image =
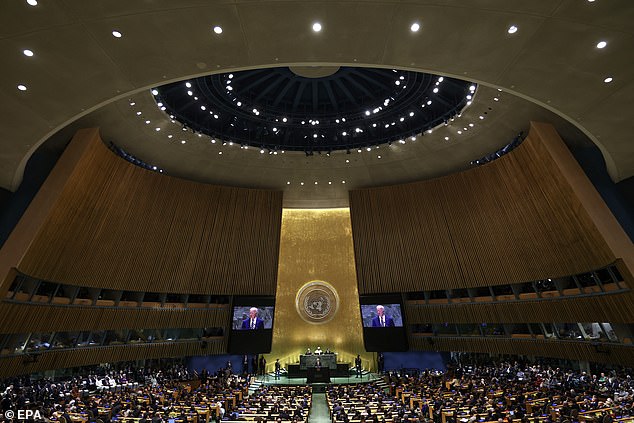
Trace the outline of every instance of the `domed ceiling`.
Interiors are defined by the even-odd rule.
[[[419,134],[454,118],[471,99],[476,89],[475,83],[430,74],[390,69],[352,67],[320,67],[314,70],[309,67],[276,67],[237,72],[216,74],[161,86],[153,90],[158,106],[187,129],[215,138],[271,151],[304,151],[307,155],[338,150],[348,150],[393,142]]]

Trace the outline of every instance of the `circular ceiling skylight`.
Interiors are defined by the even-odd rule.
[[[165,108],[165,113],[181,124],[183,128],[216,138],[263,149],[314,152],[325,152],[371,146],[386,143],[413,136],[443,123],[460,113],[467,103],[467,96],[472,95],[475,87],[471,82],[428,74],[389,69],[340,67],[334,73],[324,72],[319,76],[306,77],[286,67],[278,67],[212,75],[157,87],[152,90],[155,100]]]

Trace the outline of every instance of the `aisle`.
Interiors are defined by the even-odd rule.
[[[311,407],[309,415],[308,423],[331,423],[330,415],[326,400],[326,396],[325,393],[313,393]]]

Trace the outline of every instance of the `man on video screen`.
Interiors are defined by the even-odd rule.
[[[376,310],[377,316],[372,319],[372,327],[395,327],[394,321],[392,317],[385,314],[385,310],[383,305],[377,305]]]
[[[242,321],[242,325],[241,329],[252,330],[260,329],[264,329],[264,321],[258,317],[258,308],[252,306],[249,311],[249,318]]]

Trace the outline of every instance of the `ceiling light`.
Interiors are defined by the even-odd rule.
[[[400,85],[400,81],[398,80],[396,80],[395,83],[396,85]]]
[[[157,132],[161,130],[161,128],[160,127],[156,127],[155,129]]]
[[[349,163],[349,159],[346,159],[346,163]]]
[[[224,153],[221,151],[219,151],[218,154],[221,155]]]
[[[186,140],[181,140],[181,144],[186,144]]]
[[[192,86],[190,82],[186,82],[185,84],[187,88],[191,88]]]
[[[300,186],[301,184],[303,187],[304,183],[305,182],[300,182]]]
[[[317,185],[318,183],[316,180],[314,184]]]
[[[366,116],[370,116],[371,113],[370,110],[366,110],[365,113]]]
[[[447,141],[450,139],[448,138],[450,137],[446,136],[443,138]]]
[[[287,122],[287,118],[285,117],[283,117],[282,120],[282,122]]]
[[[32,57],[34,54],[32,50],[26,49],[24,51],[23,49],[23,54],[28,57]]]
[[[414,112],[410,112],[409,115],[411,117],[413,117],[414,116]]]
[[[438,82],[443,82],[444,80],[444,76],[443,78],[442,76],[438,78]]]
[[[457,134],[461,135],[459,134],[462,134],[462,131],[460,130],[458,130],[457,133]]]
[[[287,185],[290,185],[292,183],[289,181],[287,181]]]
[[[25,85],[21,84],[17,86],[18,90],[22,91],[26,91],[27,89],[27,87]]]
[[[420,27],[420,24],[416,22],[411,25],[410,30],[413,32],[415,32],[419,31]]]
[[[159,94],[158,90],[154,89],[151,90],[153,91],[151,91],[154,96],[155,94],[155,96]]]
[[[513,34],[517,32],[518,31],[518,27],[514,25],[513,25],[509,27],[507,32],[510,34]]]
[[[607,42],[605,41],[599,41],[601,42],[597,43],[596,47],[600,49],[602,49],[607,46]],[[26,55],[26,51],[25,49],[25,53]]]
[[[140,115],[143,113],[141,111],[137,111],[136,114],[136,115]]]
[[[173,136],[171,133],[169,136],[168,134],[168,139],[174,138],[173,137]]]
[[[470,91],[475,91],[476,87],[475,85],[471,85],[469,88]]]
[[[322,26],[319,22],[315,22],[314,24],[313,22],[312,28],[314,32],[320,32],[322,30]]]
[[[329,181],[328,184],[331,185],[332,183],[332,181]]]
[[[499,98],[498,97],[494,97],[493,100],[495,101],[499,101]]]
[[[439,89],[437,87],[433,89],[434,94],[435,93],[438,93]]]
[[[342,180],[342,184],[345,184],[347,182],[344,180]]]
[[[145,123],[148,124],[152,122],[150,120],[146,120]]]
[[[473,123],[469,123],[468,127],[469,126],[470,127],[474,127],[474,124]]]
[[[264,154],[265,151],[263,150],[265,149],[261,149],[260,152],[262,154]]]
[[[129,106],[133,106],[137,103],[133,102],[128,103],[131,105]]]
[[[381,155],[378,155],[377,158],[380,159],[381,159]]]
[[[27,0],[27,3],[31,6],[36,6],[38,4],[37,0]]]
[[[213,29],[213,31],[217,34],[221,34],[223,31],[222,27],[218,26],[215,26]]]
[[[122,37],[122,33],[116,30],[114,30],[113,29],[112,34],[115,38],[120,38]]]
[[[205,111],[206,110],[206,106],[203,105],[199,108],[201,108],[201,110]]]
[[[609,83],[613,81],[613,78],[611,77],[607,77],[604,79],[604,83]]]

